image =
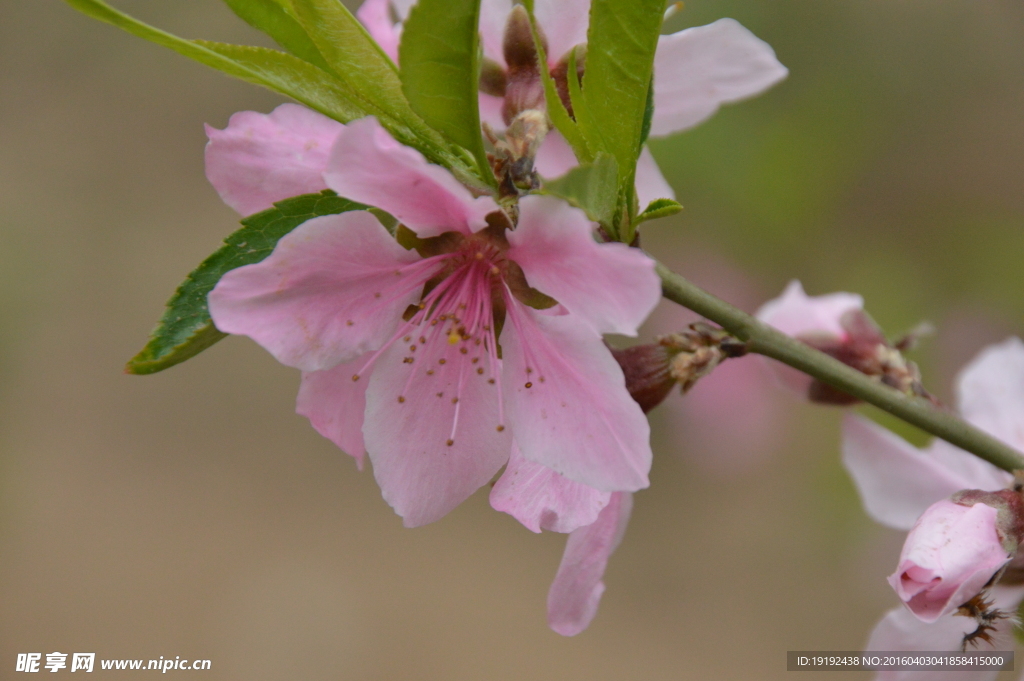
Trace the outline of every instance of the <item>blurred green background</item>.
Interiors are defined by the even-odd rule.
[[[12,670],[17,652],[96,652],[99,658],[209,658],[208,680],[375,679],[783,679],[786,650],[857,650],[880,615],[897,602],[883,579],[894,567],[902,536],[868,521],[838,460],[838,411],[803,405],[767,383],[755,358],[653,412],[656,459],[650,489],[638,494],[629,533],[609,566],[601,611],[588,632],[568,640],[547,630],[544,602],[565,538],[534,535],[490,508],[482,491],[434,526],[405,531],[372,480],[292,412],[299,377],[246,339],[228,339],[186,364],[152,377],[123,376],[121,366],[142,345],[173,288],[237,223],[203,177],[204,121],[220,128],[237,109],[271,110],[280,99],[79,15],[57,0],[0,0],[0,626],[0,669]],[[940,331],[917,352],[928,386],[948,401],[954,372],[984,345],[1021,332],[1024,302],[1024,5],[1017,0],[959,0],[738,2],[693,0],[665,26],[668,32],[731,15],[771,44],[792,75],[759,99],[726,108],[700,128],[651,145],[687,210],[646,228],[643,245],[685,274],[751,311],[798,277],[812,295],[844,289],[865,294],[868,309],[892,336],[930,319]],[[262,40],[214,0],[121,0],[117,6],[181,35],[251,43]],[[651,331],[668,331],[686,318],[666,306],[651,322]]]

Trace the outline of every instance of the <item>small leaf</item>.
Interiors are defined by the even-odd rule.
[[[268,257],[280,239],[304,222],[315,217],[363,209],[367,207],[337,196],[333,191],[327,190],[319,194],[304,195],[279,202],[272,208],[243,219],[243,228],[230,235],[223,246],[201,263],[178,288],[167,304],[167,309],[147,344],[126,366],[126,373],[149,374],[161,371],[195,356],[227,335],[216,329],[208,313],[207,295],[226,272],[241,266],[259,262]]]
[[[591,5],[586,70],[583,81],[583,92],[590,114],[599,124],[599,136],[587,138],[588,145],[614,155],[618,163],[619,194],[627,208],[633,204],[636,161],[641,149],[644,122],[653,74],[653,63],[663,18],[664,0],[593,0]],[[628,243],[633,239],[633,224],[619,238]]]
[[[635,224],[650,220],[671,216],[676,214],[683,210],[683,206],[674,200],[666,198],[653,200],[640,215],[635,219]]]
[[[419,0],[413,7],[403,26],[399,57],[402,87],[413,109],[431,126],[473,154],[485,179],[493,179],[481,134],[478,93],[480,74],[479,22],[480,0]]]
[[[223,0],[234,13],[255,28],[265,33],[273,39],[283,48],[292,54],[326,71],[331,70],[316,46],[290,11],[290,6],[286,0]]]
[[[614,157],[603,152],[598,154],[593,163],[577,166],[561,177],[544,182],[541,192],[562,198],[585,211],[590,219],[600,223],[607,230],[611,225],[616,205],[617,165]]]

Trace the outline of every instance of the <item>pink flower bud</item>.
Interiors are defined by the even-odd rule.
[[[994,506],[979,502],[967,505],[950,500],[942,500],[928,508],[912,528],[906,539],[897,569],[887,580],[909,609],[922,621],[932,623],[945,615],[952,613],[980,592],[1016,552],[1017,537],[1003,529],[1010,517],[1009,506],[999,493],[988,493],[993,499]]]

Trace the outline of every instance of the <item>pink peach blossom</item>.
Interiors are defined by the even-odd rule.
[[[733,19],[722,19],[709,25],[691,28],[660,37],[654,63],[654,113],[650,132],[653,137],[665,136],[694,127],[714,114],[722,104],[736,102],[759,94],[785,78],[788,72],[777,60],[772,48]],[[591,0],[536,0],[534,4],[536,20],[547,39],[548,68],[554,69],[574,46],[586,43]],[[384,50],[397,62],[402,24],[415,3],[407,0],[366,0],[356,14]],[[512,0],[482,0],[480,26],[483,55],[503,68],[507,67],[503,46],[506,25],[513,8]],[[656,198],[674,198],[674,192],[663,176],[650,152],[645,147],[637,163],[637,190],[641,208]],[[551,132],[538,153],[535,166],[542,176],[557,177],[578,164],[570,148],[558,132]],[[502,98],[480,93],[480,115],[497,130],[510,122],[502,117]]]
[[[360,460],[365,446],[384,496],[410,527],[435,521],[492,478],[515,450],[523,457],[510,470],[531,462],[584,489],[584,510],[554,511],[563,519],[555,523],[543,509],[534,526],[551,525],[564,532],[592,521],[611,493],[645,488],[651,459],[647,420],[625,390],[623,374],[602,341],[601,333],[634,334],[661,294],[650,258],[622,244],[600,244],[593,238],[595,226],[578,210],[550,197],[524,196],[514,230],[491,197],[474,197],[443,168],[428,164],[420,154],[395,142],[372,117],[339,128],[321,181],[344,197],[386,210],[416,235],[424,253],[403,248],[370,212],[357,211],[311,219],[284,237],[266,260],[228,272],[209,296],[210,312],[219,330],[251,336],[281,362],[304,370],[298,406],[318,430]],[[272,167],[274,155],[290,157],[285,145],[253,143],[242,152],[228,144],[235,118],[224,135],[212,139],[208,155],[224,167],[253,160]],[[251,206],[275,198],[274,174],[221,173],[215,185]],[[558,302],[545,310],[529,306],[536,290]],[[296,177],[310,179],[309,190],[317,189],[305,168],[287,177],[289,191],[295,191]],[[510,508],[533,503],[516,500],[514,489],[505,502]],[[292,131],[291,139],[304,139],[309,127]],[[535,495],[536,484],[522,494]]]

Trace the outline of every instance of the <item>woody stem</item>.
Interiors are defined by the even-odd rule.
[[[871,378],[745,313],[701,289],[659,263],[656,270],[661,279],[664,297],[694,311],[719,325],[745,343],[749,351],[777,360],[848,394],[875,406],[915,426],[973,454],[1007,471],[1024,470],[1024,455],[1012,448],[951,414],[939,409],[923,398],[908,395]]]

